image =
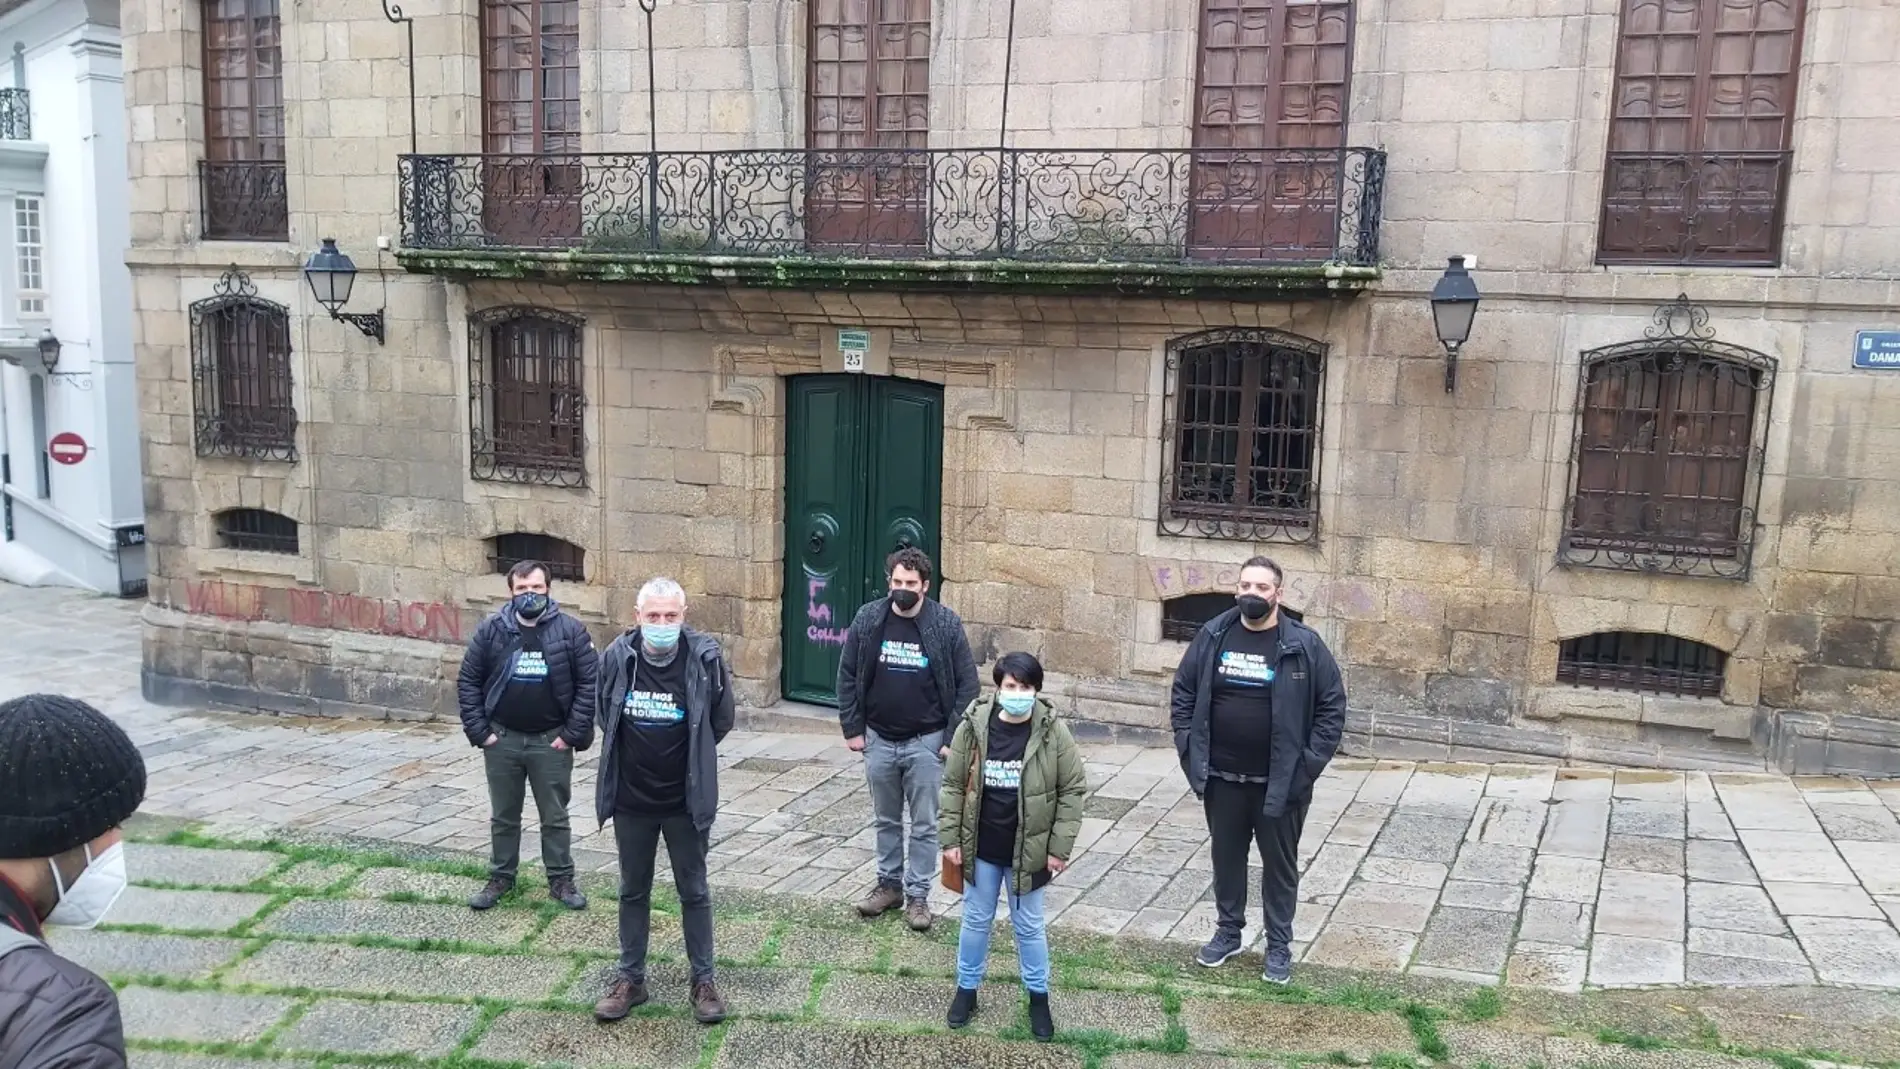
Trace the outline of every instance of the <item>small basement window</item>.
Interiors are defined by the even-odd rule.
[[[516,564],[525,560],[539,561],[547,566],[550,580],[584,582],[584,551],[582,547],[550,535],[522,532],[497,535],[491,542],[490,560],[496,574],[505,574]]]
[[[287,516],[261,509],[233,509],[216,514],[215,521],[219,541],[223,548],[293,555],[299,553],[299,533],[297,521]]]
[[[1162,639],[1187,642],[1192,640],[1201,627],[1235,605],[1235,596],[1225,591],[1185,595],[1165,600],[1163,604]],[[1303,621],[1303,614],[1283,604],[1280,611],[1285,616],[1297,621]]]
[[[1613,689],[1688,697],[1719,697],[1722,692],[1727,655],[1723,651],[1699,642],[1663,634],[1619,631],[1580,636],[1561,642],[1556,682],[1602,689]]]

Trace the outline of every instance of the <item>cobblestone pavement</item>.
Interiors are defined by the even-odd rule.
[[[1900,990],[1900,783],[1768,775],[1341,760],[1319,782],[1300,849],[1304,868],[1295,959],[1308,965],[1563,990],[1664,985],[1841,985]],[[257,839],[285,829],[478,857],[486,852],[487,799],[479,755],[446,726],[301,721],[147,706],[138,696],[136,605],[61,592],[0,587],[0,698],[41,688],[85,696],[120,719],[146,751],[152,776],[146,812],[201,821],[212,835]],[[1061,930],[1173,942],[1179,955],[1212,932],[1211,869],[1203,819],[1169,749],[1086,746],[1092,792],[1077,857],[1046,894],[1046,910]],[[833,733],[739,733],[726,740],[712,878],[720,893],[767,892],[842,906],[874,882],[869,803],[857,762]],[[591,873],[614,869],[611,833],[597,830],[592,815],[593,754],[579,765],[573,810],[578,860]],[[958,902],[939,890],[936,908],[954,918]]]

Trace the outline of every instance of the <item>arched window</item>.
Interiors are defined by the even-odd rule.
[[[1657,633],[1617,631],[1578,636],[1561,642],[1556,681],[1573,685],[1692,697],[1719,697],[1722,691],[1727,655],[1720,649],[1695,641]]]
[[[1191,641],[1202,626],[1235,605],[1235,598],[1231,592],[1219,591],[1185,595],[1165,600],[1163,604],[1162,637],[1167,640]],[[1280,608],[1282,615],[1297,621],[1303,621],[1303,613],[1282,604]]]
[[[584,581],[584,548],[550,535],[522,532],[497,535],[491,542],[490,560],[496,574],[505,574],[516,564],[525,560],[539,561],[547,566],[550,580]]]
[[[1562,562],[1602,567],[1745,578],[1749,572],[1767,412],[1775,363],[1763,354],[1710,340],[1706,312],[1682,299],[1658,312],[1658,337],[1586,353],[1582,365],[1570,504],[1560,554]]]
[[[283,554],[297,554],[299,550],[299,528],[296,520],[268,510],[241,508],[216,513],[215,523],[219,541],[223,548]]]
[[[478,313],[470,320],[471,474],[477,479],[531,482],[574,487],[585,485],[582,420],[585,398],[582,382],[581,319],[544,309],[500,308]]]
[[[1159,521],[1162,532],[1248,540],[1310,541],[1317,535],[1321,405],[1325,348],[1320,342],[1273,330],[1221,330],[1176,340],[1168,356],[1163,495]]]
[[[195,303],[190,307],[196,452],[202,456],[237,456],[290,461],[296,460],[295,435],[297,420],[292,400],[289,321],[285,306],[259,298],[250,278],[234,267],[219,280],[212,297]]]

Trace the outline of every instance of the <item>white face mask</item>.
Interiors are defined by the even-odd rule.
[[[57,904],[45,922],[49,925],[87,930],[98,925],[126,889],[128,878],[121,843],[114,843],[95,858],[87,847],[88,865],[70,887],[65,887],[58,869],[50,859],[48,863],[53,869],[58,896]]]

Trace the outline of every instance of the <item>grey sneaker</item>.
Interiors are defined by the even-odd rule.
[[[1291,955],[1290,948],[1283,946],[1275,946],[1269,948],[1265,956],[1265,964],[1262,978],[1266,982],[1279,985],[1285,985],[1290,981],[1291,969]]]
[[[868,918],[877,917],[904,904],[904,896],[902,890],[898,887],[880,884],[855,906],[861,916]]]
[[[487,910],[495,906],[501,898],[512,890],[514,882],[498,877],[491,877],[483,889],[470,898],[467,903],[470,908],[479,911]]]
[[[1218,967],[1239,953],[1243,948],[1243,941],[1240,931],[1218,930],[1211,940],[1199,950],[1195,958],[1196,964],[1209,968]]]
[[[930,908],[926,899],[914,898],[907,902],[904,911],[904,916],[907,924],[912,930],[920,932],[928,931],[932,927],[933,917]]]

